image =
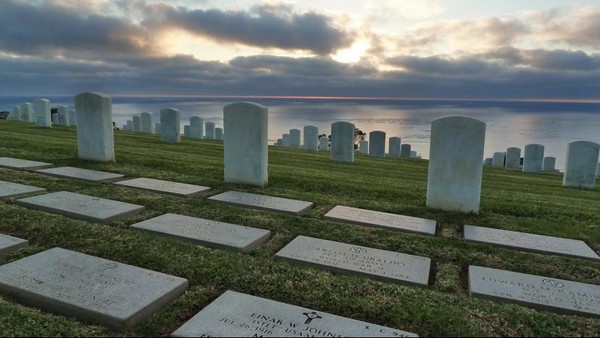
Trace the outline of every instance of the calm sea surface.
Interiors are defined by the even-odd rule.
[[[394,136],[401,137],[403,143],[409,143],[424,159],[429,157],[430,126],[433,119],[449,115],[463,115],[479,119],[486,123],[485,157],[492,157],[493,152],[504,151],[509,147],[518,147],[523,149],[526,144],[537,143],[545,146],[545,156],[557,157],[556,165],[561,171],[564,167],[567,143],[578,140],[585,140],[600,143],[600,103],[577,102],[483,101],[448,100],[338,99],[259,98],[149,97],[123,97],[113,96],[113,117],[118,127],[122,127],[133,116],[145,111],[153,113],[153,122],[158,122],[160,108],[172,107],[180,110],[181,126],[189,124],[189,117],[198,116],[215,123],[218,128],[223,126],[222,109],[225,104],[241,101],[251,101],[267,106],[269,113],[269,139],[271,143],[293,128],[301,129],[306,125],[313,125],[319,128],[320,133],[330,134],[330,124],[337,121],[350,121],[366,133],[377,130],[386,132],[388,138]],[[0,110],[10,110],[12,106],[24,102],[31,102],[37,97],[0,97]],[[73,107],[73,97],[48,97],[52,106],[65,105]]]

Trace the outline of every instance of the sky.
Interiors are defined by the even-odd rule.
[[[207,0],[0,0],[0,95],[73,95],[86,91],[102,92],[110,95],[275,96],[320,96],[473,99],[600,100],[600,3],[596,0],[563,1],[557,0],[313,0],[291,1]]]

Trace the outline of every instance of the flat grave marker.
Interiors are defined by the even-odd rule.
[[[169,181],[147,178],[137,178],[115,182],[115,184],[130,187],[138,188],[144,190],[155,192],[161,192],[180,197],[188,197],[188,198],[197,196],[211,189],[210,187],[189,184]]]
[[[366,247],[303,236],[299,236],[279,251],[275,256],[286,260],[315,267],[322,268],[336,272],[360,275],[387,281],[402,282],[427,287],[429,278],[431,260],[426,257],[417,256]]]
[[[0,198],[15,197],[20,197],[46,191],[46,189],[38,187],[9,182],[4,181],[0,181]]]
[[[68,178],[77,179],[94,182],[110,182],[122,179],[124,176],[123,174],[119,174],[88,169],[72,167],[64,166],[66,167],[60,167],[36,170],[36,172],[46,174],[57,177],[64,178]]]
[[[13,251],[15,251],[28,245],[28,241],[24,239],[2,234],[0,234],[0,257],[4,256]]]
[[[43,162],[33,161],[7,157],[0,157],[0,167],[19,170],[32,170],[50,167],[54,164]]]
[[[587,284],[578,282],[527,274],[477,266],[469,266],[469,274],[468,278],[470,295],[491,300],[511,302],[530,307],[565,314],[573,314],[600,318],[600,285]]]
[[[600,260],[600,258],[584,241],[534,234],[483,227],[468,225],[464,225],[464,239],[472,241],[486,243],[500,246],[528,251],[554,254],[566,256],[596,260]]]
[[[284,198],[261,195],[235,191],[229,191],[209,197],[208,200],[219,202],[232,205],[262,210],[275,211],[296,215],[301,215],[307,213],[314,205],[315,203],[303,201]]]
[[[147,317],[163,308],[186,290],[189,282],[185,279],[60,248],[52,249],[0,266],[0,292],[11,295],[21,302],[50,312],[75,317],[82,320],[103,325],[116,330],[123,331],[131,329]]]
[[[436,227],[436,221],[427,219],[407,216],[370,210],[356,208],[338,205],[325,214],[324,218],[330,220],[386,229],[387,230],[404,231],[422,234],[435,235]]]
[[[171,336],[176,337],[314,337],[320,336],[327,337],[417,337],[416,334],[352,319],[293,305],[228,290],[175,331]]]
[[[134,224],[130,228],[173,237],[197,243],[207,247],[223,249],[229,249],[244,252],[248,252],[265,243],[270,238],[271,232],[267,230],[193,217],[169,213],[157,217]]]
[[[143,206],[117,201],[91,196],[63,191],[19,199],[15,201],[19,205],[34,209],[46,211],[63,215],[74,218],[92,222],[105,223],[109,223],[116,219],[120,219],[139,214],[144,210]]]

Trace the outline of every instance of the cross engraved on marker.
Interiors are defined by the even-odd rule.
[[[312,312],[307,312],[303,313],[307,318],[307,319],[304,324],[308,324],[314,319],[321,319],[322,317],[315,312],[314,311]]]

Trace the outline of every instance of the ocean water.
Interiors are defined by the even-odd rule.
[[[269,140],[270,144],[293,128],[302,130],[305,125],[317,126],[320,132],[329,135],[331,122],[348,121],[366,133],[377,130],[386,132],[386,137],[400,137],[403,144],[407,143],[425,159],[429,156],[430,125],[433,119],[449,115],[464,115],[486,122],[485,157],[492,157],[492,153],[505,151],[509,147],[519,147],[523,150],[526,144],[537,143],[545,146],[544,156],[556,157],[556,168],[563,170],[568,142],[583,140],[600,143],[600,102],[497,101],[467,100],[426,100],[335,98],[278,98],[266,97],[236,98],[128,96],[113,96],[113,117],[117,126],[121,127],[133,116],[145,111],[153,113],[153,122],[158,122],[160,109],[172,107],[180,110],[181,130],[189,121],[189,117],[198,116],[215,123],[218,128],[223,126],[223,106],[233,102],[246,101],[256,102],[267,107],[269,114]],[[0,110],[10,110],[12,106],[25,102],[31,102],[37,97],[0,97]],[[73,97],[47,97],[53,107],[60,105],[74,106]]]

